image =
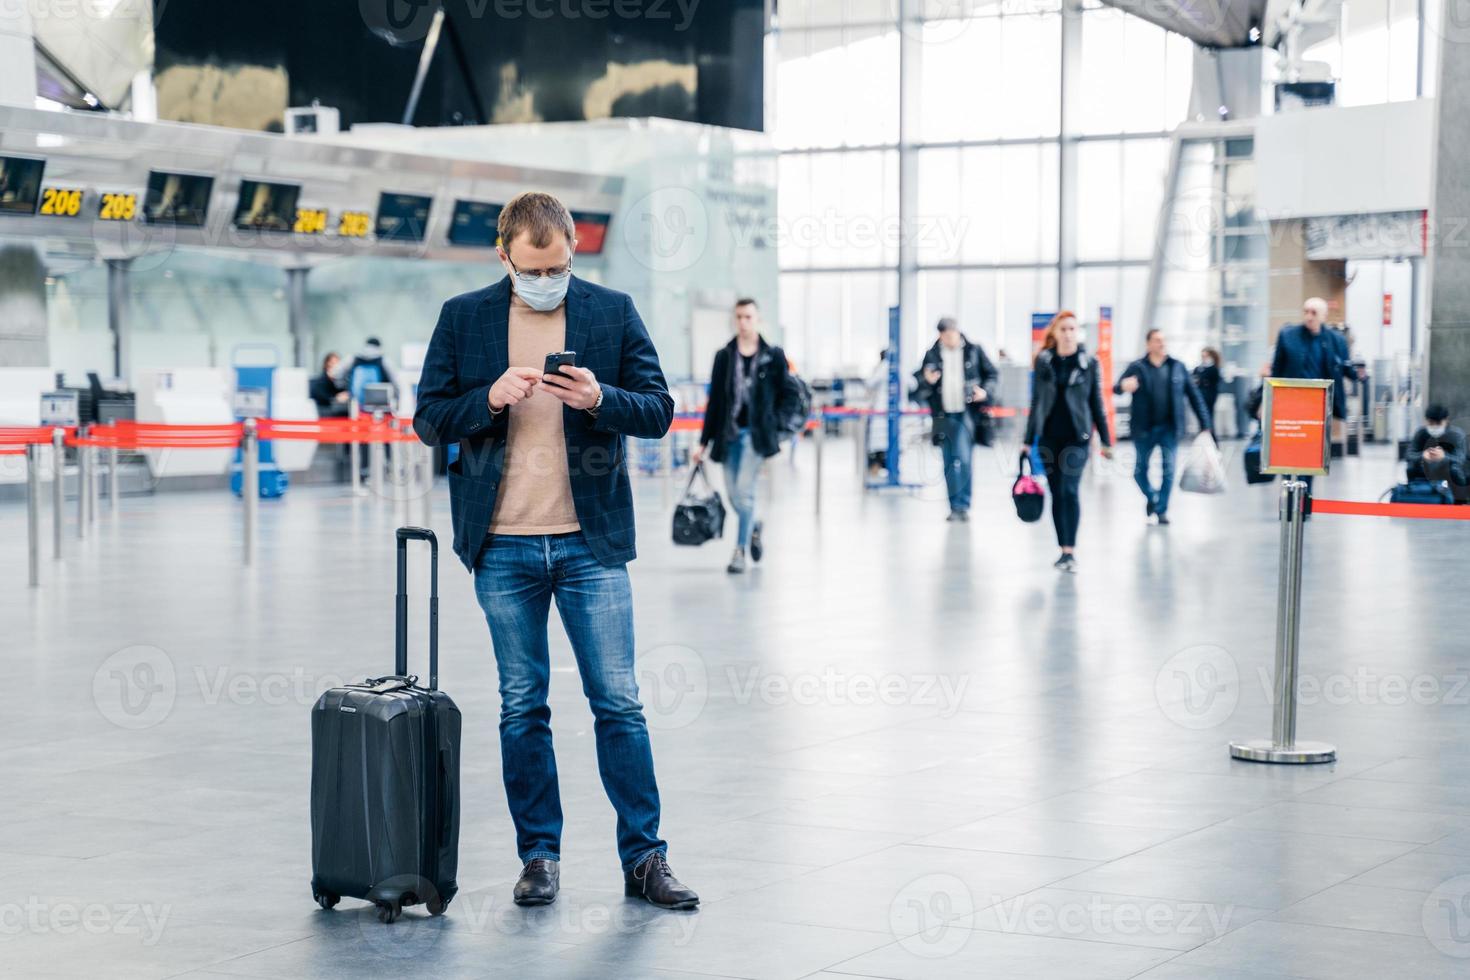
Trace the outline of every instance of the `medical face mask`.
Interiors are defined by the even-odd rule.
[[[1443,424],[1437,425],[1427,425],[1426,430],[1431,437],[1438,438],[1443,436],[1447,430],[1447,425]]]
[[[531,308],[539,312],[548,312],[557,308],[565,300],[571,278],[569,273],[559,279],[543,276],[529,282],[525,281],[518,275],[513,277],[515,291]]]

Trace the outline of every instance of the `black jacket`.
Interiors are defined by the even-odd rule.
[[[964,388],[967,401],[966,410],[977,441],[984,445],[990,445],[990,419],[986,410],[994,401],[999,373],[980,345],[966,339],[963,346]],[[930,385],[923,375],[928,368],[943,371],[943,349],[941,341],[937,341],[925,354],[921,367],[913,374],[918,384],[912,397],[915,401],[928,407],[936,421],[932,429],[932,439],[935,446],[943,443],[946,427],[938,422],[945,414],[942,395],[943,381]],[[979,403],[968,402],[968,398],[975,385],[987,390],[988,399]]]
[[[309,383],[309,395],[320,409],[331,409],[336,402],[337,395],[344,390],[332,376],[322,373],[312,378]]]
[[[611,567],[635,558],[634,512],[623,438],[662,439],[672,423],[673,407],[653,343],[629,296],[573,276],[566,300],[565,348],[578,351],[577,365],[593,372],[601,387],[604,401],[597,415],[564,407],[564,435],[572,494],[582,534],[598,561]],[[484,545],[496,502],[504,462],[510,412],[490,413],[489,388],[508,368],[508,329],[511,288],[508,276],[488,287],[452,298],[444,304],[425,355],[413,424],[420,439],[429,447],[458,443],[459,457],[447,467],[456,554],[472,572]]]
[[[1104,446],[1112,446],[1112,436],[1108,429],[1106,411],[1101,392],[1100,372],[1097,361],[1080,347],[1078,364],[1067,384],[1065,404],[1059,408],[1070,412],[1074,428],[1084,441],[1089,441],[1095,427]],[[1025,442],[1029,446],[1044,429],[1046,420],[1056,406],[1056,378],[1052,368],[1057,355],[1051,350],[1045,349],[1039,353],[1035,364],[1030,412],[1025,433]]]
[[[1283,327],[1278,335],[1271,366],[1271,377],[1276,378],[1333,380],[1333,411],[1336,418],[1346,418],[1346,390],[1343,382],[1353,373],[1347,343],[1341,333],[1324,326],[1315,338],[1303,323]],[[1314,344],[1321,346],[1313,358]]]
[[[1193,411],[1202,429],[1212,429],[1210,413],[1200,392],[1193,382],[1184,364],[1173,357],[1167,357],[1165,363],[1169,373],[1170,396],[1176,435],[1182,438],[1186,433],[1185,402]],[[1151,365],[1146,357],[1134,361],[1125,370],[1113,388],[1114,394],[1123,394],[1122,381],[1130,377],[1138,378],[1140,386],[1133,394],[1129,414],[1131,432],[1142,432],[1154,427],[1152,394],[1149,387],[1154,377]]]
[[[1466,432],[1450,424],[1443,435],[1434,438],[1422,424],[1412,436],[1406,454],[1407,475],[1411,479],[1428,479],[1424,465],[1423,454],[1430,446],[1439,446],[1445,450],[1444,463],[1452,481],[1461,484],[1466,483],[1467,443]]]
[[[788,366],[786,355],[780,347],[768,344],[761,336],[755,359],[755,373],[747,413],[754,448],[763,458],[778,454],[781,432],[780,420],[790,409],[791,388],[787,383]],[[710,387],[700,443],[711,446],[710,457],[713,462],[723,462],[729,442],[737,432],[732,412],[735,361],[739,356],[736,339],[732,339],[726,346],[716,353],[712,367]]]

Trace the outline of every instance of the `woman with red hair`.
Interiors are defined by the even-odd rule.
[[[1044,343],[1035,360],[1031,405],[1022,453],[1029,453],[1033,444],[1038,448],[1052,498],[1052,514],[1061,555],[1053,566],[1068,573],[1076,572],[1075,545],[1080,516],[1079,484],[1089,456],[1092,432],[1096,429],[1106,458],[1112,458],[1112,441],[1102,397],[1099,363],[1080,345],[1077,317],[1069,311],[1058,312],[1047,328]]]

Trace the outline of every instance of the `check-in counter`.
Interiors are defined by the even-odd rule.
[[[227,371],[215,368],[177,368],[173,369],[140,369],[137,373],[137,419],[141,422],[200,425],[228,425],[235,421],[229,398],[230,388]],[[226,475],[236,451],[228,448],[210,449],[169,449],[142,449],[151,474],[155,478]]]

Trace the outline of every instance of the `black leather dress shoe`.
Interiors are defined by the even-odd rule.
[[[631,871],[625,872],[625,896],[642,898],[657,907],[672,910],[687,910],[697,908],[699,904],[699,895],[675,878],[662,852],[653,852]]]
[[[559,863],[553,860],[537,858],[527,863],[513,889],[513,899],[515,904],[523,906],[538,906],[550,904],[555,900],[559,887]]]

